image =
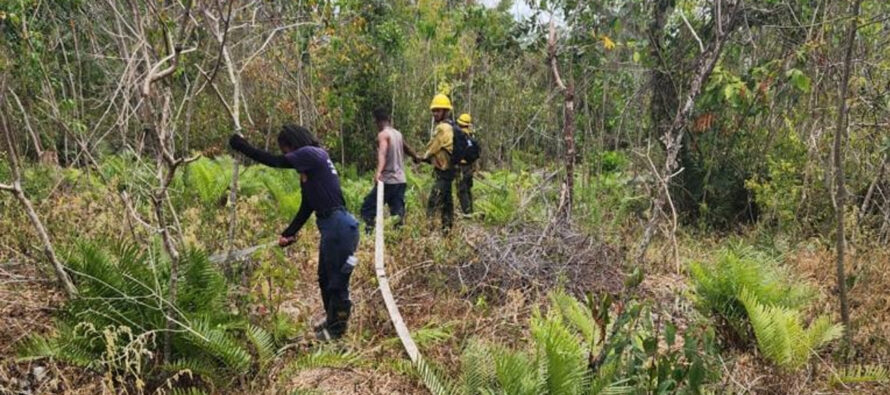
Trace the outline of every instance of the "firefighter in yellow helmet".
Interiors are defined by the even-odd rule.
[[[453,221],[453,202],[451,186],[454,179],[455,171],[451,163],[451,156],[453,149],[453,128],[450,122],[450,112],[453,108],[450,100],[445,94],[436,94],[431,103],[430,108],[435,124],[435,132],[430,141],[425,152],[422,157],[423,161],[431,163],[434,168],[434,177],[435,181],[428,201],[427,214],[432,219],[437,210],[441,212],[443,228],[447,230],[451,228]]]
[[[458,182],[458,198],[464,215],[470,215],[473,211],[473,202],[472,195],[473,177],[475,169],[475,162],[478,158],[478,151],[479,147],[475,147],[475,155],[467,155],[457,166],[456,174]],[[457,124],[466,135],[471,145],[477,144],[473,134],[472,117],[467,113],[463,113],[458,117]]]

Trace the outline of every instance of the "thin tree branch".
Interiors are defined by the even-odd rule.
[[[705,49],[701,39],[700,38],[688,20],[683,10],[680,10],[679,15],[680,13],[681,18],[688,29],[698,44],[701,53],[705,52]],[[718,13],[718,22],[719,20],[719,11]],[[718,5],[720,1],[718,0]]]

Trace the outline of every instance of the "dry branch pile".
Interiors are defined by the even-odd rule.
[[[475,258],[451,271],[451,276],[471,293],[490,293],[496,296],[503,296],[508,290],[515,289],[526,291],[546,291],[559,285],[577,296],[590,292],[616,294],[622,291],[623,285],[622,257],[617,249],[567,225],[555,225],[542,228],[535,226],[514,226],[495,233],[479,228],[467,230],[466,241],[475,250]]]

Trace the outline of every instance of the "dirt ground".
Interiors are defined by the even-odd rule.
[[[416,263],[409,257],[431,255],[422,241],[405,238],[387,262],[393,289],[407,323],[412,330],[447,327],[445,335],[420,341],[421,351],[431,360],[452,371],[458,363],[462,339],[475,337],[509,343],[509,339],[521,338],[536,295],[518,290],[502,289],[497,298],[481,302],[487,294],[461,288],[450,275],[459,272],[448,262],[425,261]],[[386,394],[427,393],[414,378],[394,370],[393,365],[405,358],[382,306],[371,267],[372,245],[366,239],[360,248],[359,259],[366,263],[357,270],[353,282],[354,316],[349,336],[342,341],[342,347],[358,355],[363,364],[341,368],[317,367],[288,370],[297,353],[280,359],[268,374],[240,388],[231,389],[231,393]],[[93,394],[103,392],[103,376],[49,361],[15,361],[16,343],[31,334],[43,334],[51,332],[52,314],[62,303],[63,295],[32,266],[13,262],[0,265],[0,356],[0,394]],[[848,365],[887,365],[890,358],[890,297],[886,290],[890,285],[890,252],[874,250],[851,258],[851,272],[857,274],[850,288],[851,313],[854,318],[854,340],[856,352]],[[832,360],[838,349],[827,349],[815,358],[810,368],[798,374],[790,374],[773,369],[753,352],[729,352],[724,355],[723,374],[718,393],[782,394],[787,393],[855,394],[888,393],[888,387],[872,385],[831,385],[831,378],[841,367]],[[784,260],[792,271],[817,286],[820,296],[814,310],[836,314],[833,268],[833,255],[823,249],[803,244]],[[282,310],[306,327],[320,318],[320,299],[314,283],[314,255],[296,250],[288,253],[288,260],[297,264],[302,274],[295,289],[288,291]],[[672,314],[681,316],[693,310],[686,276],[668,271],[650,273],[643,282],[644,296],[656,300]],[[311,352],[314,346],[306,344],[301,351]]]
[[[62,292],[43,279],[47,277],[30,265],[13,262],[0,265],[0,317],[3,317],[3,323],[0,327],[0,394],[93,394],[101,392],[101,376],[49,361],[17,362],[15,348],[18,342],[33,334],[47,334],[52,330],[52,312],[61,305],[63,298]]]

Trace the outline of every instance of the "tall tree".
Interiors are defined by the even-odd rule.
[[[77,295],[77,289],[65,270],[63,265],[57,257],[48,233],[44,225],[22,187],[21,180],[22,179],[14,144],[4,113],[0,111],[0,126],[3,130],[10,164],[13,175],[13,180],[11,184],[0,184],[0,190],[11,192],[21,204],[38,234],[43,245],[44,253],[51,264],[58,280],[62,285],[68,296],[72,297]],[[0,81],[0,105],[4,103],[6,88],[6,74]]]
[[[719,10],[713,13],[715,17],[714,25],[711,27],[714,31],[713,39],[708,42],[696,59],[693,75],[682,99],[682,104],[677,110],[670,125],[660,138],[665,148],[665,161],[661,174],[655,174],[660,184],[656,187],[654,200],[651,209],[651,213],[638,249],[637,261],[642,261],[652,237],[664,206],[671,200],[669,185],[673,177],[677,175],[678,161],[678,156],[682,147],[689,117],[694,107],[695,102],[702,90],[704,84],[710,76],[720,57],[726,44],[736,27],[744,8],[744,2],[740,0],[735,2],[718,0],[714,7]]]
[[[564,112],[563,135],[565,147],[565,180],[559,205],[559,214],[562,219],[570,220],[573,202],[575,150],[575,121],[574,100],[575,90],[573,80],[569,77],[565,83],[559,72],[556,47],[556,28],[552,18],[549,27],[548,52],[549,62],[554,79],[564,98]]]
[[[838,289],[842,321],[845,327],[845,341],[849,346],[851,337],[849,313],[845,279],[845,228],[844,219],[846,203],[846,193],[844,166],[844,160],[845,138],[848,125],[848,113],[847,102],[849,80],[852,67],[852,57],[858,25],[858,18],[861,4],[861,0],[857,0],[852,4],[851,17],[849,23],[845,44],[845,52],[843,62],[843,71],[838,99],[838,115],[834,139],[834,171],[836,179],[836,215],[837,223],[836,246],[837,254],[836,267],[837,285]]]

